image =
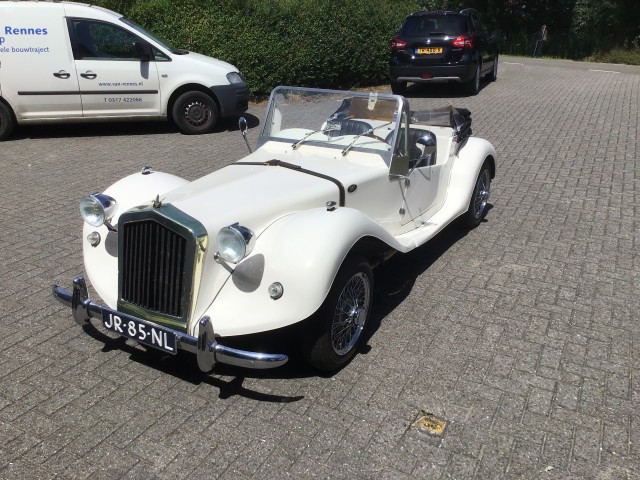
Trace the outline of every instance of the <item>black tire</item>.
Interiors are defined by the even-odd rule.
[[[407,86],[407,82],[405,81],[393,81],[392,79],[391,84],[391,89],[393,94],[401,95],[405,95]]]
[[[337,370],[347,364],[355,354],[358,343],[366,326],[370,314],[373,292],[373,272],[369,263],[365,258],[357,256],[348,260],[342,265],[324,302],[320,308],[311,319],[311,324],[306,334],[306,340],[303,345],[305,358],[310,365],[321,371],[329,372]]]
[[[198,91],[189,91],[180,95],[175,102],[173,107],[172,114],[173,120],[181,132],[185,134],[202,134],[211,132],[218,120],[219,114],[218,108],[214,99],[205,93]]]
[[[472,96],[476,96],[480,89],[481,69],[481,64],[477,62],[475,73],[473,78],[468,82],[464,84],[464,89],[466,94]]]
[[[0,101],[0,141],[4,140],[10,136],[13,131],[15,127],[15,121],[13,115],[11,111],[7,105]]]
[[[497,80],[498,62],[498,56],[497,52],[494,56],[493,66],[491,72],[487,75],[488,80],[492,82]]]
[[[490,195],[491,174],[490,169],[486,162],[485,162],[482,167],[476,181],[467,212],[463,216],[464,225],[469,228],[475,228],[481,223],[487,211],[487,206]]]

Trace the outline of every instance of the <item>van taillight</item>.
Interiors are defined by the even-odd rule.
[[[467,35],[462,35],[464,36],[459,36],[453,40],[452,45],[454,47],[458,48],[462,48],[466,47],[471,48],[473,47],[473,36]]]
[[[390,46],[392,50],[401,50],[405,48],[407,44],[408,43],[404,41],[399,39],[392,39],[390,43]]]

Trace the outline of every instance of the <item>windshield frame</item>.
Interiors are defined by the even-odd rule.
[[[277,86],[271,93],[257,144],[258,149],[267,142],[283,142],[291,145],[296,144],[294,150],[303,145],[311,145],[317,147],[343,150],[352,141],[342,142],[333,142],[327,139],[314,139],[312,135],[301,140],[300,136],[274,135],[281,132],[295,128],[281,128],[283,115],[282,108],[295,104],[281,101],[289,95],[294,94],[305,100],[309,99],[309,104],[313,103],[314,96],[318,97],[318,102],[328,100],[335,101],[335,108],[334,115],[339,113],[344,106],[344,100],[363,99],[358,103],[367,102],[373,104],[382,101],[379,105],[385,107],[389,117],[386,121],[380,118],[374,119],[373,130],[374,135],[377,128],[388,127],[388,122],[394,123],[387,129],[388,149],[379,143],[374,149],[355,142],[342,156],[347,158],[349,151],[367,152],[382,156],[387,165],[391,164],[401,123],[401,116],[403,111],[408,111],[408,103],[404,97],[385,93],[364,92],[284,86]],[[313,133],[319,133],[331,116],[318,115],[317,124]],[[394,106],[392,113],[388,113],[390,105]],[[276,128],[275,133],[271,128]],[[338,103],[342,100],[343,104]],[[277,127],[273,126],[278,123]]]
[[[123,16],[119,20],[123,23],[137,32],[143,35],[148,39],[152,40],[159,46],[171,53],[178,54],[180,51],[180,49],[176,49],[165,40],[162,40],[134,22],[127,18]]]

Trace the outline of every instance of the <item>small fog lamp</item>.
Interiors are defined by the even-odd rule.
[[[100,234],[96,231],[92,232],[87,235],[87,240],[92,247],[96,247],[100,244],[101,238]]]
[[[275,300],[276,300],[282,297],[284,290],[283,286],[280,282],[275,282],[268,286],[268,292],[271,298]]]

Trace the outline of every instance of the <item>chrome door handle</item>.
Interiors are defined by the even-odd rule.
[[[54,72],[53,75],[55,77],[63,79],[67,79],[70,77],[70,73],[67,72],[63,70],[58,71],[60,72]]]
[[[90,71],[89,72],[83,73],[80,74],[81,77],[88,79],[95,79],[97,76],[98,75]]]

